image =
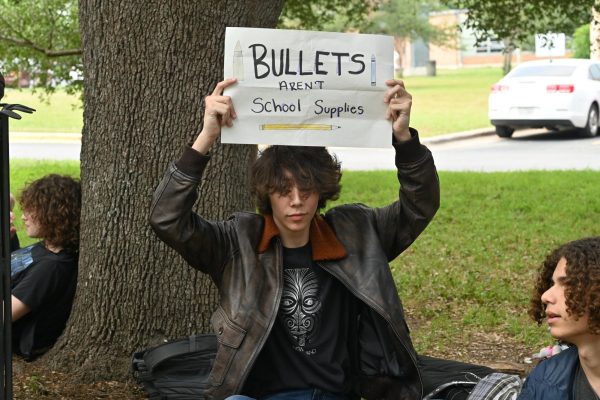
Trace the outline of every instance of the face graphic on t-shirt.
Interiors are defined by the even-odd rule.
[[[296,268],[294,269],[285,269],[284,274],[285,283],[280,308],[280,315],[283,319],[289,335],[293,338],[300,350],[308,344],[317,331],[320,320],[321,301],[319,299],[319,289],[317,277],[314,272],[309,268]]]

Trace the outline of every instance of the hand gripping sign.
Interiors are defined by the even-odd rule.
[[[226,31],[224,77],[237,77],[239,83],[225,90],[225,94],[232,97],[237,117],[232,128],[223,127],[222,143],[232,143],[387,148],[391,146],[391,122],[385,119],[386,105],[382,99],[386,89],[385,80],[393,78],[393,38],[389,36],[339,33],[228,27]]]

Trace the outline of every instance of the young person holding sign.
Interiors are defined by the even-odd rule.
[[[218,351],[208,382],[207,397],[213,399],[235,398],[282,399],[421,399],[423,387],[402,307],[388,264],[407,248],[425,228],[439,207],[439,183],[431,152],[419,142],[418,133],[409,127],[412,100],[401,81],[389,80],[382,101],[387,104],[386,118],[393,122],[390,143],[396,151],[397,176],[401,184],[398,200],[386,207],[372,208],[359,204],[337,206],[323,215],[319,213],[329,199],[337,199],[340,189],[340,163],[322,147],[273,146],[266,149],[251,168],[253,187],[260,214],[241,212],[224,221],[208,221],[192,212],[210,148],[220,135],[222,126],[233,125],[237,115],[231,98],[223,95],[223,90],[237,82],[234,78],[219,82],[212,94],[207,97],[203,129],[191,147],[170,167],[154,195],[150,221],[158,236],[182,255],[193,267],[210,275],[220,292],[220,303],[212,318],[212,325],[219,342]]]

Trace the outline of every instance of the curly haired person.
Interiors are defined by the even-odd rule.
[[[29,237],[42,239],[41,241],[18,251],[21,259],[25,264],[14,276],[11,283],[12,294],[13,351],[27,359],[32,359],[44,353],[53,345],[62,332],[69,317],[76,288],[78,265],[78,257],[81,199],[81,189],[78,181],[70,177],[51,174],[30,183],[22,192],[19,199],[26,232]]]
[[[527,378],[518,400],[598,400],[600,393],[600,237],[590,237],[565,244],[552,252],[546,259],[542,266],[531,303],[530,315],[539,325],[546,319],[551,336],[572,345],[569,349],[540,363]]]

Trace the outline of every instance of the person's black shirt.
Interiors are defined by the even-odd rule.
[[[312,260],[310,243],[300,248],[283,248],[283,277],[284,283],[282,296],[277,317],[272,330],[247,379],[243,393],[256,398],[267,395],[284,391],[315,388],[334,393],[347,393],[349,384],[347,372],[349,368],[348,339],[353,297],[341,283]]]
[[[10,237],[9,244],[11,254],[12,252],[18,250],[20,247],[20,243],[17,234],[15,233],[14,235]]]
[[[574,398],[577,400],[598,400],[599,396],[595,392],[585,374],[579,363],[577,369],[575,373],[574,384]]]
[[[29,307],[30,312],[13,323],[12,339],[14,352],[28,359],[32,359],[41,354],[53,345],[64,329],[69,316],[76,288],[78,265],[78,255],[62,251],[58,253],[53,253],[46,249],[42,242],[30,247],[32,262],[26,268],[15,275],[11,283],[12,295]]]

